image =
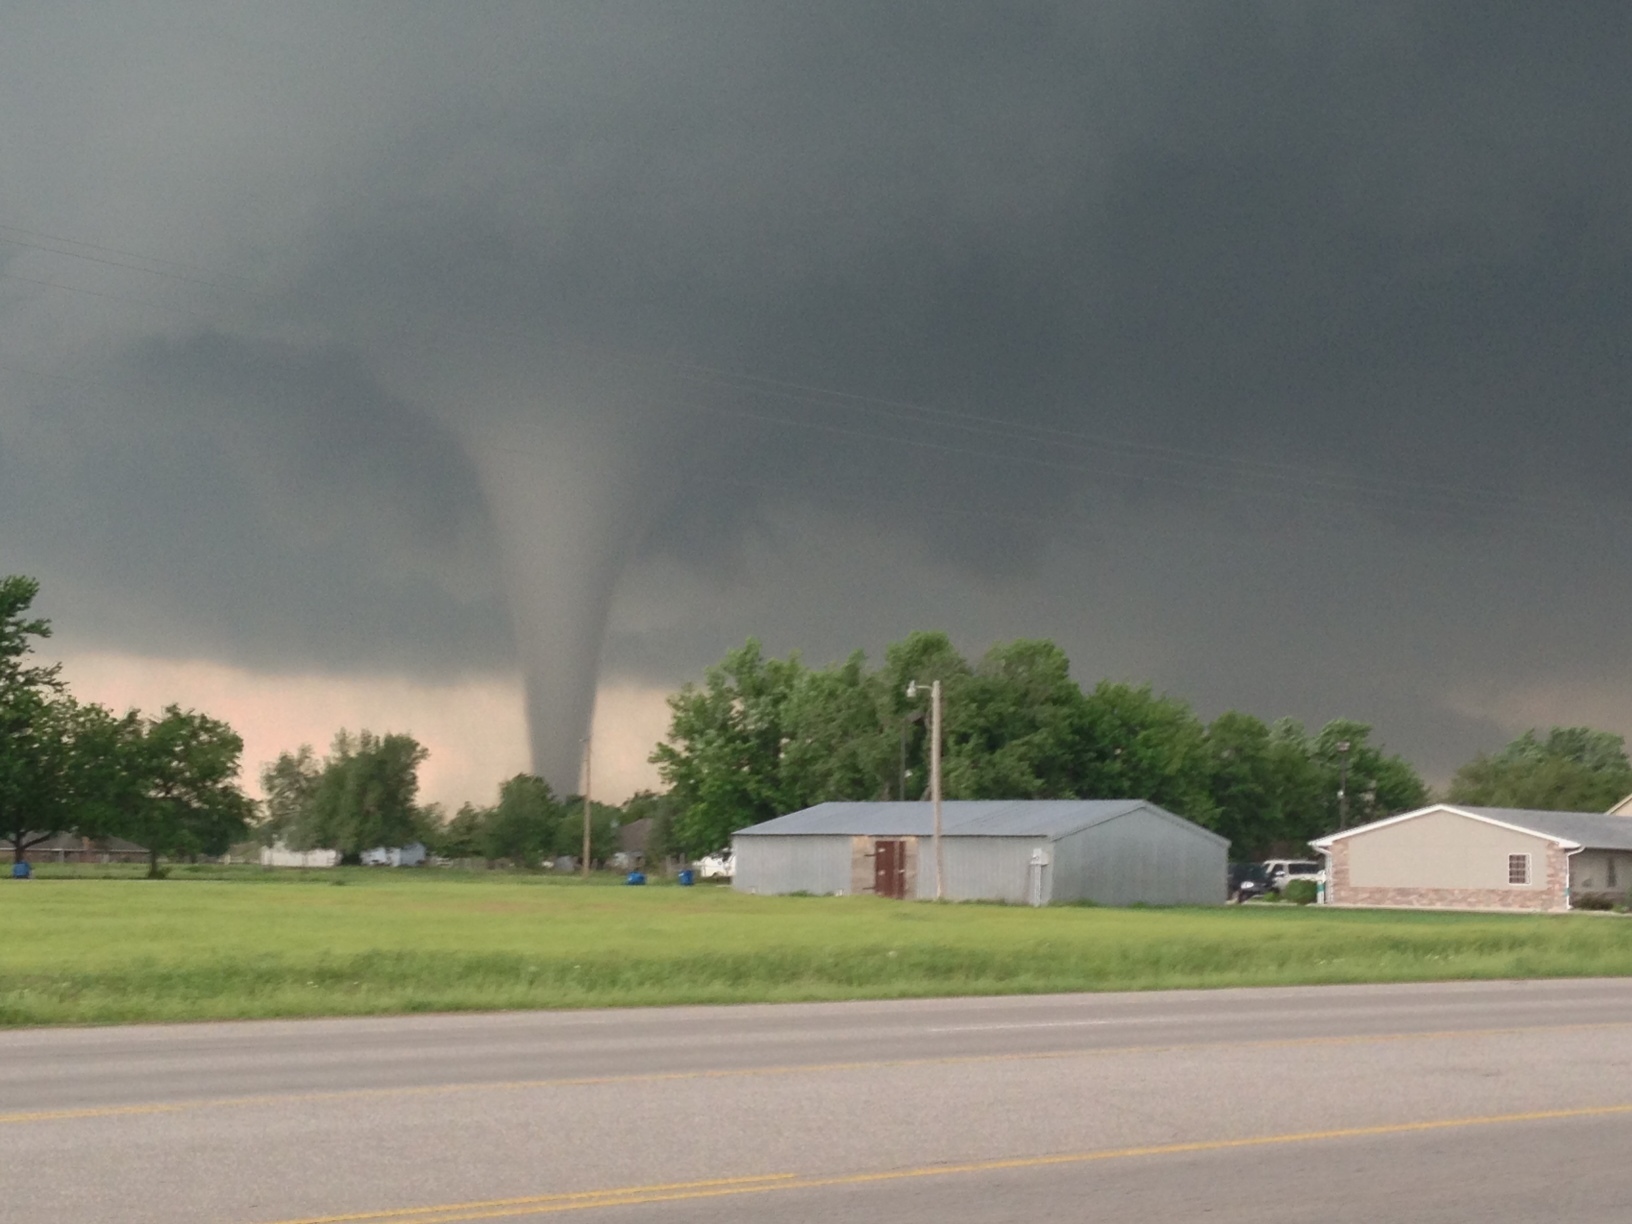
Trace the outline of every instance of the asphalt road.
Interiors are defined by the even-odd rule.
[[[1632,1216],[1632,980],[1326,988],[197,1025],[0,1033],[0,1221],[425,1224],[572,1214],[600,1221],[1092,1219],[1096,1221],[1534,1221],[1561,1215]]]

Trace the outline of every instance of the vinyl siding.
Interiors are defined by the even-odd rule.
[[[1448,812],[1436,812],[1348,837],[1348,886],[1355,888],[1424,889],[1544,889],[1549,840]],[[1508,884],[1508,855],[1528,854],[1531,860],[1529,885]]]

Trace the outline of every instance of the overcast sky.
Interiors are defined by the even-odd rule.
[[[1632,732],[1632,415],[1628,405],[1632,267],[1632,12],[1624,4],[1376,3],[756,3],[1,5],[0,86],[0,571],[36,574],[80,688],[113,701],[211,700],[249,733],[252,761],[358,721],[406,724],[432,744],[435,797],[484,799],[499,773],[526,765],[522,675],[533,677],[534,760],[565,784],[598,643],[608,786],[632,787],[662,719],[661,696],[750,635],[819,663],[937,626],[973,655],[999,639],[1049,635],[1068,649],[1078,678],[1148,681],[1213,713],[1362,718],[1434,779],[1528,726],[1584,722]]]

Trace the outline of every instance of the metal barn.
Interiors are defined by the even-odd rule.
[[[1143,800],[1013,800],[1009,801],[948,801],[943,804],[942,839],[947,899],[1000,901],[1034,905],[1083,900],[1104,904],[1222,904],[1227,898],[1227,839]],[[867,894],[931,900],[936,895],[932,808],[928,802],[830,802],[788,814],[738,832],[733,839],[736,890],[753,893]]]

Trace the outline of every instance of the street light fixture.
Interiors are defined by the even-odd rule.
[[[935,863],[935,896],[937,900],[944,900],[944,860],[942,844],[942,780],[941,757],[942,725],[942,683],[938,679],[931,682],[929,687],[931,703],[930,734],[930,786],[933,811],[933,851]],[[915,680],[907,685],[906,694],[909,699],[915,699],[922,686]]]

